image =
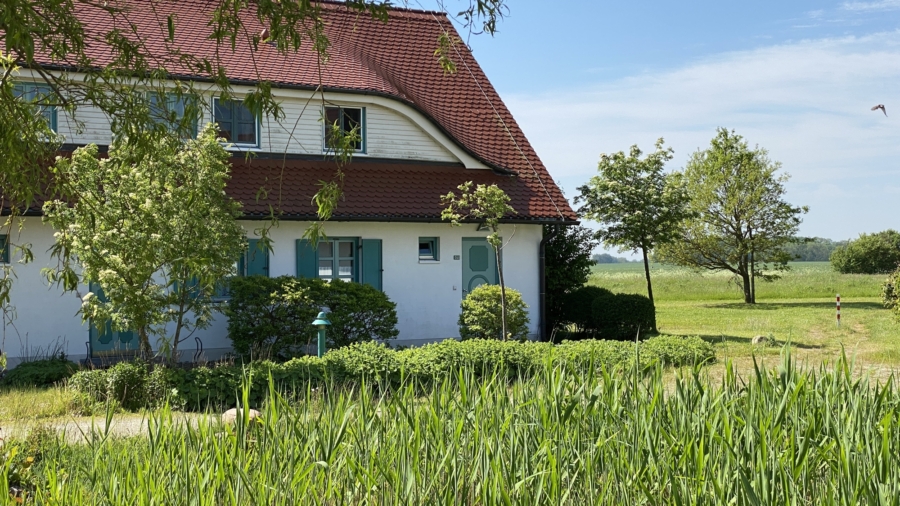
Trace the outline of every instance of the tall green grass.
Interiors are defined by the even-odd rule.
[[[60,444],[43,456],[35,501],[47,505],[264,505],[575,504],[899,504],[900,491],[900,394],[893,380],[877,384],[856,376],[845,359],[825,369],[798,371],[787,356],[778,371],[755,370],[744,382],[728,367],[723,380],[714,384],[695,368],[672,383],[657,369],[648,373],[549,366],[526,381],[511,381],[500,375],[478,378],[463,371],[427,387],[425,396],[413,383],[384,391],[376,384],[293,393],[298,400],[289,402],[271,392],[261,424],[239,422],[234,431],[213,425],[181,426],[165,410],[152,418],[147,438],[120,440],[100,434],[85,445]]]
[[[783,274],[781,279],[771,282],[757,281],[757,299],[789,299],[832,298],[838,293],[847,298],[880,297],[884,275],[848,275],[835,272],[828,262],[795,262],[790,264],[791,270]],[[655,300],[661,301],[725,300],[742,301],[742,293],[734,282],[730,272],[697,272],[687,268],[660,264],[651,264],[651,276]],[[600,286],[616,292],[646,294],[646,282],[642,263],[602,264],[594,266],[589,284]]]

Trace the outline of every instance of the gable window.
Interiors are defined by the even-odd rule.
[[[349,282],[357,280],[358,263],[357,258],[357,239],[329,239],[319,241],[317,248],[318,258],[318,278],[328,280],[340,279]]]
[[[8,240],[8,236],[4,234],[0,234],[0,263],[9,263],[10,259],[9,245]]]
[[[435,261],[439,261],[439,238],[435,237],[420,237],[418,241],[418,257],[420,262]]]
[[[246,106],[243,101],[215,99],[214,108],[214,118],[219,130],[218,135],[236,146],[251,147],[257,147],[259,125],[256,117]]]
[[[36,83],[16,83],[13,90],[16,97],[21,97],[26,101],[35,104],[40,115],[43,116],[51,130],[57,133],[57,110],[55,106],[51,105],[41,105],[50,102],[53,95],[53,91],[49,85]]]
[[[333,106],[326,106],[324,111],[325,127],[325,151],[333,151],[338,140],[333,135],[333,125],[337,125],[344,136],[349,134],[355,130],[357,137],[352,146],[355,152],[365,153],[365,108],[352,108]]]
[[[194,138],[197,134],[197,122],[195,118],[188,118],[189,124],[185,125],[185,116],[190,110],[190,97],[186,96],[179,97],[177,94],[169,93],[162,95],[155,93],[149,93],[148,98],[151,119],[158,124],[164,124],[170,131],[175,131],[185,126],[187,127],[187,131],[184,136],[187,138]]]

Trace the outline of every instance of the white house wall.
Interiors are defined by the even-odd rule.
[[[453,258],[462,255],[462,237],[486,237],[486,232],[477,232],[472,224],[455,227],[445,224],[335,222],[327,224],[326,231],[331,237],[354,237],[383,240],[383,290],[397,305],[399,337],[394,344],[417,345],[459,336],[457,321],[462,293],[462,262]],[[30,243],[35,256],[34,262],[26,265],[14,264],[16,275],[11,295],[17,318],[5,327],[0,345],[14,366],[22,357],[59,346],[73,359],[85,358],[88,329],[77,314],[81,302],[75,294],[64,294],[59,288],[47,286],[40,274],[41,268],[53,266],[47,250],[53,242],[52,229],[41,224],[40,218],[25,218],[25,226],[20,237],[11,239],[14,244]],[[503,225],[501,235],[508,241],[503,254],[505,278],[508,286],[521,292],[530,312],[529,332],[535,337],[539,327],[538,249],[541,238],[541,225]],[[300,238],[308,223],[282,221],[271,233],[274,249],[270,257],[270,276],[296,275],[296,239]],[[214,359],[230,348],[226,319],[219,314],[210,328],[199,332],[207,358]],[[418,237],[440,237],[440,261],[427,263],[418,261]],[[193,353],[195,343],[191,340],[181,345],[186,359]],[[244,227],[249,233],[260,226],[258,222],[242,221]]]

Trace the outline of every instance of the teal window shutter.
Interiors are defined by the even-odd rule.
[[[267,248],[256,239],[249,239],[248,249],[246,263],[246,276],[260,275],[269,277],[269,257]]]
[[[383,292],[382,239],[362,239],[362,283],[370,285]]]
[[[297,277],[312,278],[318,277],[318,257],[316,249],[309,240],[303,239],[297,239],[296,244],[296,273]]]
[[[2,234],[4,235],[0,235],[0,263],[9,263],[10,259],[9,250],[8,239],[8,235]]]

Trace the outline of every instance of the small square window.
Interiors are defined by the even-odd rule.
[[[214,106],[214,119],[218,126],[218,135],[230,143],[239,146],[258,147],[258,123],[257,119],[242,101],[233,101],[216,99]]]
[[[51,104],[54,100],[54,96],[53,91],[49,85],[40,83],[15,83],[13,92],[15,96],[35,105],[38,114],[42,115],[50,129],[57,133],[57,111],[56,106]]]
[[[334,106],[326,106],[324,111],[325,133],[325,150],[328,151],[334,150],[336,141],[333,137],[332,130],[333,125],[338,125],[341,132],[345,135],[355,131],[357,138],[352,148],[357,152],[365,153],[365,109],[361,108],[349,108]]]
[[[9,263],[10,258],[9,249],[8,236],[4,234],[0,236],[0,263]]]
[[[150,108],[151,119],[156,123],[164,125],[173,132],[181,130],[184,138],[193,138],[197,136],[197,119],[195,115],[196,105],[189,96],[179,96],[173,93],[160,94],[152,92],[148,92],[147,96]]]
[[[439,238],[433,237],[420,237],[418,242],[419,260],[422,261],[439,261]]]

